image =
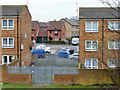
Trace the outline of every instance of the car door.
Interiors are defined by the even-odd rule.
[[[77,54],[78,53],[74,54],[74,59],[77,60],[79,59],[79,55]]]

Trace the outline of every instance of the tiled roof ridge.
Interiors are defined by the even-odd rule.
[[[113,9],[110,7],[78,7],[81,9],[90,9],[88,8],[93,9],[101,9],[99,8],[104,9]],[[117,7],[112,7],[115,8]]]

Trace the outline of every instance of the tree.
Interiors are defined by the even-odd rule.
[[[114,72],[113,72],[114,76],[113,75],[112,76],[110,72],[110,76],[115,85],[116,85],[120,87],[120,49],[118,51],[115,51],[115,50],[111,52],[113,53],[109,54],[109,57],[112,57],[114,54],[114,58],[117,58],[119,60],[115,62],[117,63],[117,69],[117,71],[116,69],[117,73],[115,75]],[[105,5],[109,6],[110,8],[118,12],[118,15],[116,15],[113,13],[111,13],[112,15],[118,19],[120,19],[120,1],[118,0],[100,0],[102,4],[103,3]],[[120,30],[118,30],[118,31],[113,28],[115,27],[109,26],[113,31],[117,33],[117,37],[113,37],[116,38],[118,39],[116,40],[120,40]],[[118,28],[120,28],[120,21],[118,24]],[[120,43],[119,45],[118,43],[119,49],[120,47]],[[107,66],[104,62],[102,63]],[[111,69],[110,69],[109,67],[110,71],[112,71]]]

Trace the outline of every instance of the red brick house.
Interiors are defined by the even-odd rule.
[[[37,42],[37,37],[40,30],[39,23],[38,21],[32,21],[32,38],[33,42]]]
[[[47,30],[48,32],[48,40],[57,41],[64,41],[66,38],[66,34],[65,23],[62,21],[50,21],[49,24],[49,26]]]
[[[45,43],[46,40],[48,40],[47,27],[48,29],[49,23],[43,22],[39,22],[40,31],[39,32],[37,38],[37,43]]]
[[[37,43],[45,43],[45,42],[48,38],[47,30],[40,30],[40,32],[38,34],[37,39]]]
[[[16,61],[18,61],[19,62],[15,64],[18,66],[27,66],[31,65],[31,49],[30,51],[31,45],[31,16],[27,6],[25,5],[2,5],[1,7],[0,5],[0,10],[2,10],[2,13],[0,13],[0,65],[2,65],[7,64],[7,65],[12,63]]]

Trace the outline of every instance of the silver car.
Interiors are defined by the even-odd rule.
[[[69,58],[72,60],[79,60],[79,53],[75,53],[71,55],[69,55]]]

